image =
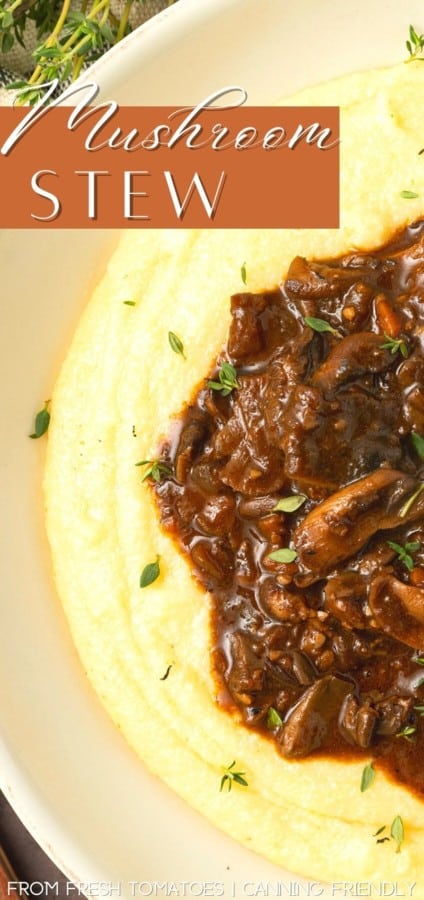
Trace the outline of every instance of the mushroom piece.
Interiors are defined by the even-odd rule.
[[[339,720],[339,729],[344,737],[350,742],[364,748],[368,747],[372,740],[373,734],[378,718],[378,714],[376,710],[371,707],[369,703],[360,703],[354,695],[350,694],[345,700],[341,712]]]
[[[401,642],[417,650],[424,646],[424,589],[404,583],[391,574],[382,574],[373,580],[370,587],[369,600],[369,605],[377,627]]]
[[[374,374],[384,371],[396,361],[388,349],[382,348],[385,341],[382,335],[369,332],[360,332],[345,337],[333,347],[324,363],[317,369],[312,378],[312,383],[324,390],[329,391],[350,380],[361,377],[369,373]]]
[[[342,561],[354,555],[378,530],[391,529],[414,520],[424,513],[424,492],[413,504],[405,516],[401,516],[402,507],[417,487],[416,480],[400,471],[382,467],[371,474],[352,483],[333,494],[310,512],[294,531],[293,540],[301,564],[317,577],[321,577]]]
[[[302,757],[319,748],[325,741],[330,723],[336,719],[339,714],[345,697],[352,692],[352,684],[332,675],[327,675],[315,683],[304,692],[299,702],[286,721],[281,736],[280,747],[283,755],[289,757]]]

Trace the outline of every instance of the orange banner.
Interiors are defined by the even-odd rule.
[[[339,227],[339,110],[334,107],[253,107],[221,108],[115,107],[100,104],[76,113],[73,107],[48,107],[42,110],[0,108],[0,228],[162,228],[166,227],[235,228],[260,228]]]

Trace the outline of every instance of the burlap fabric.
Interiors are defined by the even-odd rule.
[[[6,90],[5,85],[14,81],[29,77],[35,66],[31,55],[36,43],[36,38],[33,23],[29,23],[25,35],[26,48],[24,49],[17,43],[7,55],[0,54],[0,105],[10,105],[13,100],[13,92]],[[144,2],[135,2],[131,10],[130,21],[132,28],[136,27],[172,3],[167,0],[144,0]],[[115,15],[119,16],[124,4],[123,0],[112,0],[111,7]],[[75,1],[72,8],[79,9],[81,4]]]

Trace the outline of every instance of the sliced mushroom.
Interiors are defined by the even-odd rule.
[[[312,379],[312,383],[324,390],[329,391],[350,380],[362,377],[369,373],[375,374],[385,370],[396,361],[388,349],[383,349],[384,335],[366,332],[361,332],[345,337],[332,348],[326,360],[317,370]]]
[[[385,698],[374,705],[380,717],[376,727],[376,731],[379,735],[388,736],[398,734],[402,728],[407,722],[413,710],[414,700],[414,696],[400,696],[394,695]]]
[[[370,587],[369,604],[373,616],[377,626],[392,637],[415,649],[421,649],[424,645],[424,589],[419,587],[403,583],[391,574],[382,574],[373,580]]]
[[[175,471],[177,480],[184,483],[189,467],[193,460],[195,453],[201,442],[205,437],[207,432],[207,424],[205,418],[193,412],[189,418],[181,433],[177,449],[175,461]]]
[[[352,684],[335,676],[327,675],[308,688],[302,696],[299,702],[286,721],[281,737],[281,752],[288,757],[300,757],[305,756],[322,746],[326,739],[329,726],[338,716],[344,699],[352,690]]]
[[[349,742],[365,748],[370,745],[375,727],[378,719],[378,713],[367,703],[360,703],[354,695],[350,694],[344,701],[339,720],[339,728],[342,734]]]
[[[313,509],[297,527],[292,538],[300,561],[305,568],[316,576],[320,578],[342,561],[352,556],[379,530],[391,529],[417,518],[424,512],[424,493],[416,500],[405,517],[401,516],[402,507],[417,487],[417,482],[411,477],[397,470],[381,468],[371,474],[352,483],[332,495]]]
[[[345,628],[352,629],[366,629],[368,624],[363,611],[363,603],[367,596],[366,584],[363,578],[356,572],[346,572],[328,580],[324,590],[325,598],[325,609],[338,619]]]

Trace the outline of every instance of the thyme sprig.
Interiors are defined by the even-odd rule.
[[[134,464],[138,467],[147,467],[144,472],[142,478],[142,482],[149,478],[156,483],[157,483],[161,480],[162,476],[170,476],[173,474],[171,468],[166,464],[159,460],[143,460]]]
[[[244,777],[245,772],[238,772],[234,771],[234,767],[236,763],[235,759],[230,766],[223,768],[224,774],[221,779],[220,786],[220,792],[223,791],[225,784],[229,793],[232,787],[233,782],[234,782],[244,787],[248,787],[248,783]]]
[[[119,18],[112,13],[110,0],[82,0],[79,9],[71,9],[71,0],[64,0],[60,3],[49,0],[8,0],[0,11],[0,50],[7,54],[18,43],[25,47],[26,29],[29,22],[33,22],[35,26],[37,46],[33,52],[35,67],[28,81],[16,81],[7,87],[18,90],[17,103],[34,105],[44,93],[40,86],[57,78],[60,85],[68,78],[77,79],[84,64],[102,55],[109,46],[118,42],[131,31],[129,19],[131,9],[136,0],[126,0]],[[168,0],[170,6],[175,0]]]
[[[386,338],[386,343],[380,345],[382,349],[388,349],[392,355],[399,352],[403,358],[408,358],[408,348],[406,342],[402,339],[395,339],[384,333],[384,337]]]
[[[420,55],[424,50],[424,34],[419,35],[411,24],[409,27],[409,38],[406,42],[406,47],[408,51],[409,56],[405,62],[409,62],[414,59],[423,59]]]
[[[229,362],[223,362],[218,373],[218,381],[208,381],[206,386],[214,390],[221,392],[223,396],[227,396],[234,389],[238,389],[240,386],[237,377],[237,371]]]

